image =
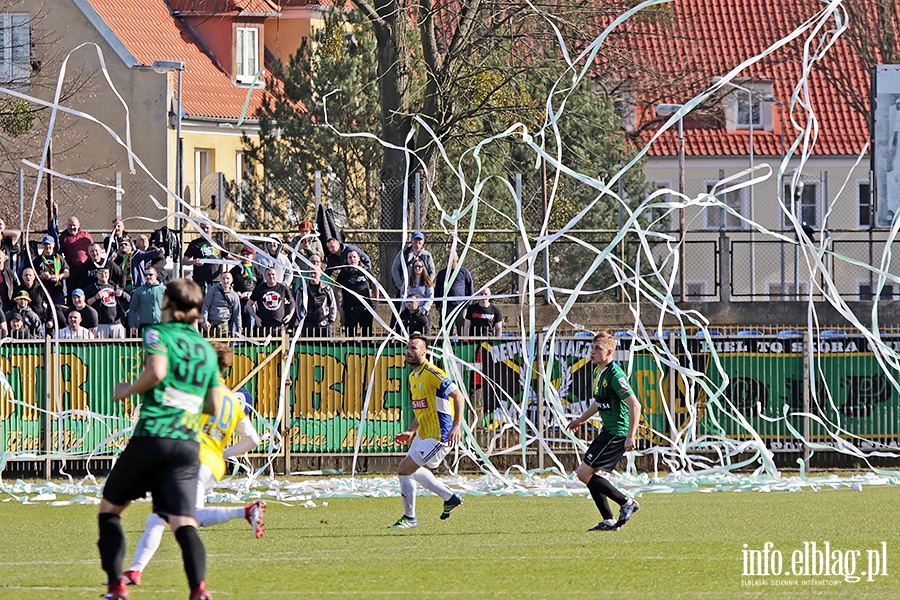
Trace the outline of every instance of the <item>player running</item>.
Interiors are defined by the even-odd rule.
[[[108,577],[108,592],[102,597],[106,600],[127,600],[128,594],[122,572],[126,541],[120,517],[132,501],[151,493],[154,513],[169,524],[180,547],[190,590],[190,600],[209,600],[211,596],[206,589],[206,551],[196,529],[195,507],[199,469],[199,413],[216,414],[219,402],[217,359],[212,347],[201,337],[196,328],[204,295],[198,285],[188,280],[178,279],[167,284],[161,305],[162,324],[148,326],[143,333],[144,369],[133,383],[118,383],[115,388],[115,399],[123,400],[132,395],[141,395],[141,413],[130,440],[105,481],[98,517],[101,564]]]
[[[265,502],[257,501],[242,507],[225,507],[205,508],[205,497],[224,476],[226,467],[225,459],[241,455],[258,446],[261,441],[250,420],[246,415],[244,402],[220,379],[219,384],[221,399],[220,407],[216,415],[203,417],[201,421],[200,442],[200,474],[197,484],[196,517],[199,526],[205,527],[236,519],[245,519],[250,523],[257,538],[262,537]],[[123,574],[128,585],[140,585],[143,571],[159,547],[165,527],[164,521],[154,512],[147,517],[145,531],[138,543],[131,566]],[[212,345],[216,353],[220,371],[224,372],[231,367],[234,358],[233,347],[224,343],[214,341]],[[236,431],[241,439],[231,447],[227,446]]]
[[[463,502],[462,497],[454,493],[433,475],[430,469],[436,468],[454,445],[461,441],[460,426],[464,403],[464,398],[461,392],[442,370],[427,360],[428,339],[423,334],[412,334],[406,350],[406,363],[413,368],[409,375],[409,387],[415,416],[408,430],[395,435],[396,444],[405,444],[412,438],[408,453],[402,460],[398,468],[401,495],[404,503],[404,515],[389,528],[412,528],[418,526],[415,510],[417,482],[445,500],[441,520],[449,518],[452,511]]]
[[[579,480],[586,484],[603,520],[589,531],[614,531],[623,526],[640,507],[636,501],[626,496],[604,477],[599,475],[599,471],[612,472],[625,452],[635,449],[635,438],[641,414],[641,406],[634,393],[623,370],[613,359],[616,343],[614,336],[602,330],[593,338],[590,359],[594,365],[593,382],[593,401],[581,416],[569,423],[567,428],[574,432],[592,416],[599,413],[603,423],[603,429],[587,450],[583,461],[574,472]],[[620,505],[619,518],[615,520],[606,497]]]

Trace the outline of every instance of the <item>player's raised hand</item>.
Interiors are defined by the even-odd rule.
[[[129,394],[128,393],[131,388],[131,384],[124,382],[118,382],[115,387],[115,399],[120,400],[126,399]]]

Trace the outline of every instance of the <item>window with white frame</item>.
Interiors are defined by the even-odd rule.
[[[31,18],[28,14],[0,13],[0,83],[7,85],[20,85],[28,83],[32,72],[31,63],[31,43],[30,26]]]
[[[868,228],[872,226],[873,210],[872,198],[870,182],[868,179],[858,181],[858,204],[859,208],[858,217],[858,223],[860,228]]]
[[[744,129],[754,128],[755,129],[762,127],[762,103],[757,94],[750,95],[740,91],[735,93],[737,104],[737,128]]]
[[[746,228],[746,224],[738,215],[746,215],[744,196],[744,190],[733,190],[722,194],[720,191],[716,196],[721,203],[729,207],[733,211],[729,211],[724,208],[714,207],[710,206],[705,209],[706,221],[706,229],[726,229],[733,230]],[[715,187],[718,182],[707,182],[707,193],[713,193]]]
[[[795,214],[802,224],[804,223],[812,227],[819,227],[819,220],[817,184],[804,181],[802,186],[797,186],[792,192],[791,185],[784,185],[784,197],[786,206]],[[791,226],[790,221],[785,214],[784,224],[787,228]]]
[[[248,84],[252,83],[259,69],[259,29],[256,27],[236,27],[236,81],[240,83],[244,83]]]

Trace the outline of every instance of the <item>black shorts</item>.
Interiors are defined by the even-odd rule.
[[[608,472],[612,472],[619,461],[624,456],[625,450],[625,437],[614,435],[602,429],[600,433],[589,447],[584,457],[583,462],[596,470],[600,470]]]
[[[115,505],[122,506],[133,500],[144,497],[148,491],[152,494],[153,511],[161,516],[195,516],[197,485],[199,475],[199,443],[194,441],[147,437],[140,437],[131,439],[110,473],[104,485],[103,498]]]

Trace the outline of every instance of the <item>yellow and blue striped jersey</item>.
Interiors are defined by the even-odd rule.
[[[219,385],[221,400],[219,409],[215,415],[202,415],[200,437],[200,462],[209,467],[218,482],[225,474],[225,462],[222,455],[229,443],[238,424],[245,416],[242,400],[220,380]]]
[[[449,379],[443,370],[425,360],[417,375],[414,369],[409,373],[409,386],[414,412],[418,422],[418,436],[423,439],[429,438],[445,441],[452,427],[455,409],[449,395],[457,389],[455,384]]]

